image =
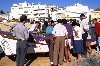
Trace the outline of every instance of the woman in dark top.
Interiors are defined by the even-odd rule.
[[[44,24],[42,26],[42,31],[45,32],[48,25],[48,22],[46,21],[44,21]]]
[[[63,24],[66,28],[68,33],[68,38],[69,44],[66,44],[65,47],[65,51],[66,63],[68,60],[69,62],[71,58],[70,57],[70,51],[71,47],[70,49],[71,44],[72,34],[72,26],[69,24],[67,24],[67,20],[66,19],[62,19]]]

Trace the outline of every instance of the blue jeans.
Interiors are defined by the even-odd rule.
[[[98,37],[97,40],[97,52],[100,52],[100,37]]]
[[[24,66],[25,56],[27,52],[27,41],[25,40],[19,40],[17,41],[16,50],[16,55],[17,53],[16,62],[16,66]]]

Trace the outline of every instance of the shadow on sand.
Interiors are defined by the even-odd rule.
[[[5,58],[5,54],[4,53],[0,53],[0,61],[4,56]]]
[[[39,57],[48,57],[50,55],[47,53],[41,53],[43,54],[39,53],[41,54],[37,54],[31,53],[33,54],[28,54],[26,55],[26,59],[24,64],[26,65],[24,66],[30,66],[33,61]],[[16,56],[7,56],[9,59],[15,62],[16,62]],[[1,56],[0,54],[0,60],[2,57],[6,57],[5,56],[4,52]]]

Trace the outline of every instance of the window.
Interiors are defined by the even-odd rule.
[[[14,9],[13,7],[12,9]]]
[[[37,11],[39,10],[35,10],[33,11]]]
[[[34,14],[34,16],[37,16],[37,14]]]
[[[30,7],[23,7],[26,8],[32,8]]]
[[[69,17],[69,15],[66,16]]]
[[[24,8],[20,8],[18,9],[22,9]]]
[[[46,9],[42,9],[40,10],[44,10]]]
[[[28,11],[24,11],[24,13],[28,13]]]
[[[18,6],[13,6],[16,7]]]

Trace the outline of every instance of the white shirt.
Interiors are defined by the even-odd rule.
[[[27,31],[33,31],[35,29],[36,25],[37,24],[33,24],[29,30]]]
[[[52,34],[54,34],[56,36],[64,36],[68,34],[66,27],[60,23],[59,23],[55,25],[53,29]]]
[[[88,22],[86,19],[83,19],[80,24],[80,28],[82,29],[82,34],[84,34],[85,33],[83,29],[88,29],[89,31],[89,27]]]
[[[82,31],[80,27],[78,26],[77,25],[74,29],[75,33],[74,31],[73,37],[74,35],[74,40],[82,40]],[[78,31],[78,37],[80,38],[76,38],[75,32]]]
[[[7,20],[3,20],[3,23],[7,23]]]

